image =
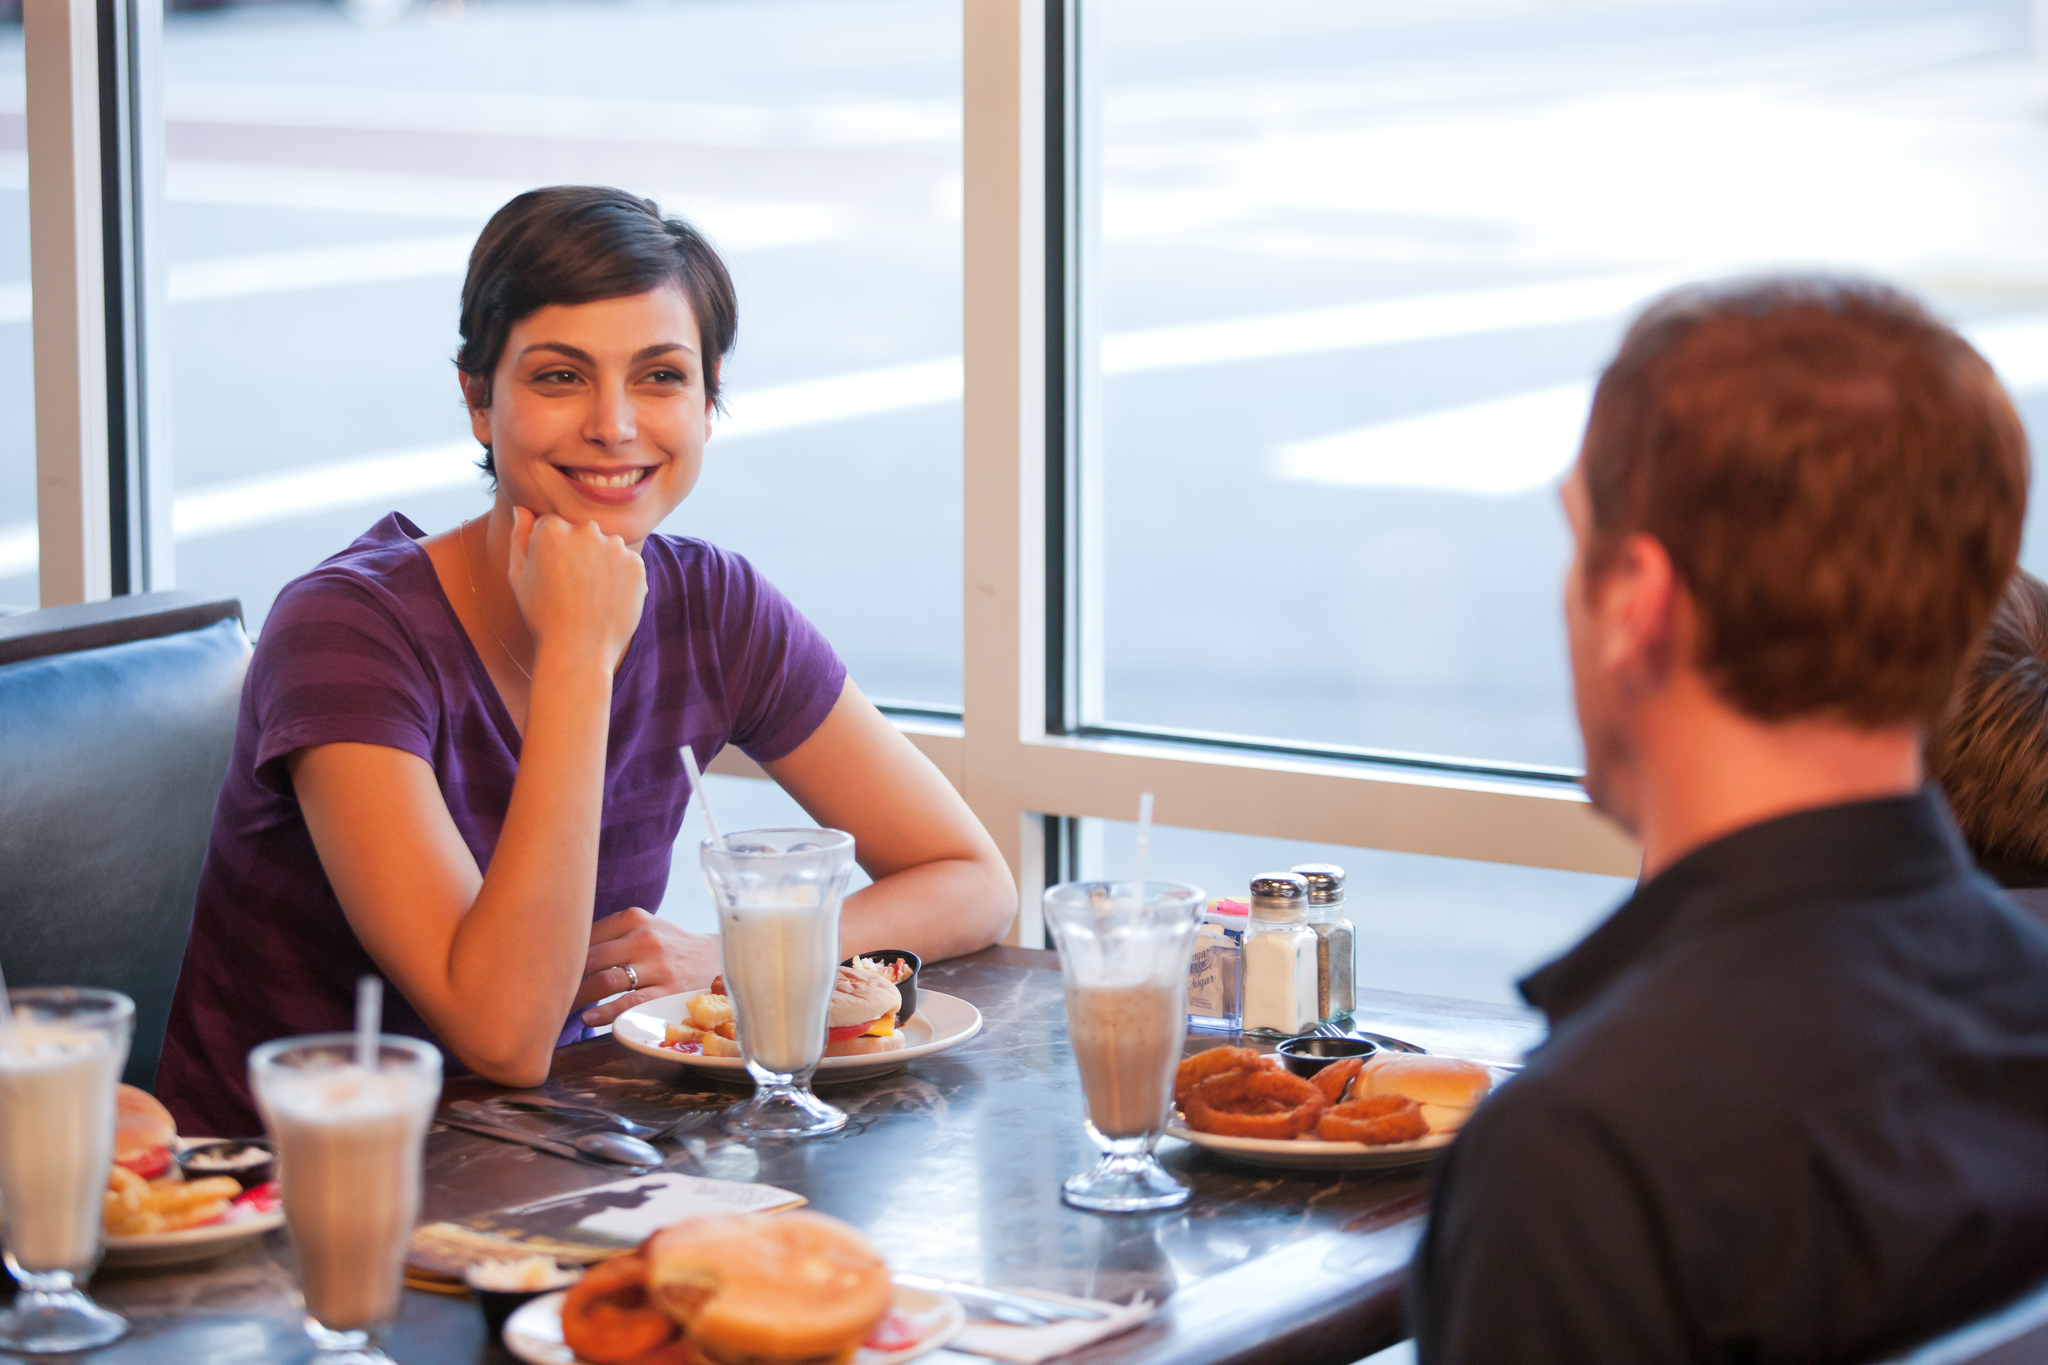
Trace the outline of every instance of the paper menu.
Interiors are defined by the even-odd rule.
[[[656,1172],[453,1222],[425,1225],[414,1233],[407,1267],[416,1275],[458,1278],[463,1267],[474,1262],[543,1253],[568,1262],[595,1262],[631,1249],[652,1232],[688,1217],[714,1213],[766,1212],[798,1207],[807,1201],[802,1196],[766,1185],[727,1181],[672,1172]]]

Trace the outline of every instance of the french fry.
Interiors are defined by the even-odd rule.
[[[103,1202],[103,1228],[108,1235],[131,1236],[178,1230],[203,1224],[225,1214],[242,1188],[233,1177],[215,1177],[194,1181],[167,1179],[151,1182],[117,1165],[110,1170],[109,1187]]]
[[[177,1231],[205,1224],[224,1215],[231,1207],[231,1199],[217,1198],[211,1201],[193,1205],[174,1213],[164,1215],[162,1231]]]
[[[232,1177],[213,1177],[188,1182],[157,1182],[152,1184],[151,1210],[169,1216],[223,1199],[232,1200],[240,1191],[240,1183]]]
[[[688,1011],[692,1021],[699,1029],[707,1031],[722,1031],[721,1026],[731,1023],[735,1016],[734,1006],[729,996],[704,993],[693,997],[688,1004]]]

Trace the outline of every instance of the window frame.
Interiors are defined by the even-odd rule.
[[[962,0],[964,117],[963,708],[957,720],[942,707],[887,707],[894,721],[952,782],[992,834],[1018,878],[1023,907],[1007,941],[1041,944],[1040,891],[1072,866],[1072,817],[1129,819],[1142,791],[1155,792],[1160,823],[1198,829],[1623,876],[1637,873],[1639,849],[1593,811],[1571,773],[1239,737],[1089,724],[1084,670],[1089,562],[1085,542],[1090,377],[1081,293],[1086,265],[1076,60],[1084,0]],[[41,593],[46,606],[173,586],[169,447],[160,355],[166,311],[160,250],[164,150],[161,75],[162,0],[25,0]],[[730,748],[711,767],[722,775],[766,778],[762,770]]]

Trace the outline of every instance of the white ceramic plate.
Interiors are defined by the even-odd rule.
[[[1170,1121],[1166,1132],[1237,1162],[1255,1166],[1300,1169],[1367,1169],[1401,1166],[1427,1161],[1451,1142],[1455,1133],[1433,1133],[1408,1142],[1373,1146],[1357,1143],[1328,1142],[1312,1137],[1282,1140],[1244,1138],[1199,1132],[1188,1127],[1177,1116]]]
[[[1199,1132],[1187,1126],[1176,1109],[1168,1124],[1167,1133],[1207,1149],[1229,1160],[1261,1167],[1304,1169],[1369,1169],[1395,1167],[1426,1162],[1451,1143],[1456,1133],[1431,1133],[1408,1142],[1377,1145],[1325,1141],[1309,1135],[1293,1139],[1254,1139]],[[1489,1066],[1495,1088],[1512,1073],[1502,1068]]]
[[[567,1291],[558,1291],[526,1302],[507,1318],[503,1332],[503,1343],[514,1356],[530,1365],[579,1365],[579,1360],[562,1340],[561,1310]],[[925,1323],[928,1329],[917,1345],[900,1352],[884,1353],[861,1347],[847,1365],[898,1365],[938,1349],[958,1333],[965,1322],[965,1312],[958,1300],[897,1285],[894,1308]],[[921,991],[919,1013],[924,1012]]]
[[[103,1268],[161,1267],[194,1262],[223,1255],[284,1224],[285,1218],[281,1208],[267,1213],[251,1212],[231,1220],[186,1230],[130,1236],[103,1236]]]
[[[921,987],[917,994],[917,1011],[900,1029],[906,1046],[888,1053],[823,1058],[814,1074],[814,1084],[862,1080],[899,1070],[911,1060],[949,1049],[974,1038],[983,1025],[978,1009],[963,999]],[[679,1052],[662,1046],[668,1024],[684,1022],[689,1001],[702,992],[688,992],[646,1002],[616,1018],[612,1036],[635,1051],[689,1068],[744,1081],[746,1074],[742,1059]]]

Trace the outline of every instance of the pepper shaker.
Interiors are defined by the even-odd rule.
[[[1355,934],[1353,923],[1345,916],[1345,871],[1335,864],[1299,864],[1290,870],[1305,879],[1308,889],[1307,924],[1317,937],[1317,1010],[1322,1022],[1346,1020],[1355,1010],[1354,954]]]

